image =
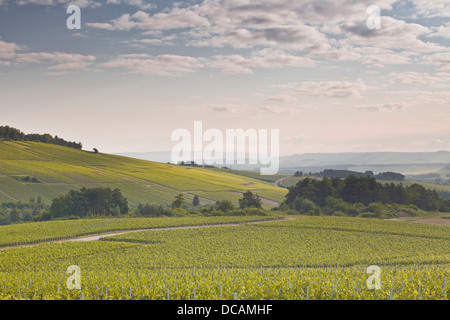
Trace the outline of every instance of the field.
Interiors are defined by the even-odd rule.
[[[338,217],[304,216],[287,216],[268,210],[266,216],[199,216],[147,218],[109,218],[47,221],[0,226],[0,299],[95,300],[114,299],[189,300],[230,299],[357,300],[362,299],[449,300],[447,284],[450,274],[450,226],[400,221]],[[282,175],[266,177],[254,172],[186,167],[89,152],[42,143],[0,141],[0,202],[23,201],[40,196],[48,203],[56,196],[81,187],[104,187],[119,188],[132,206],[141,203],[169,205],[177,194],[183,193],[188,202],[197,194],[204,205],[225,199],[237,204],[243,192],[250,190],[262,197],[264,208],[269,209],[283,200],[288,189],[277,187],[295,184],[298,178]],[[80,288],[70,288],[73,275],[67,271],[70,266],[77,266],[80,273]],[[368,273],[368,266],[379,266],[379,273]],[[380,288],[370,288],[380,280]]]
[[[58,221],[59,227],[55,228],[54,222],[43,222],[33,233],[31,224],[14,225],[14,232],[24,234],[23,242],[36,243],[36,235],[60,231],[56,236],[67,238],[77,235],[119,230],[158,228],[162,229],[131,232],[87,242],[50,242],[21,247],[7,247],[0,251],[0,298],[5,299],[187,299],[296,299],[326,300],[383,299],[409,300],[414,299],[449,300],[448,283],[450,275],[450,227],[407,222],[357,218],[296,216],[281,220],[252,223],[247,222],[258,220],[253,217],[203,217],[191,221],[185,218],[159,218],[114,220]],[[80,289],[69,290],[66,285],[68,277],[67,268],[73,264],[80,268]],[[12,236],[11,226],[1,226],[2,242],[8,244]],[[368,284],[369,277],[379,278],[382,286],[378,289],[369,289]],[[369,265],[379,265],[380,274],[366,273]],[[183,228],[163,229],[170,226],[188,226]],[[231,222],[241,222],[235,225],[222,225]]]
[[[278,202],[283,200],[286,190],[275,187],[271,181],[265,181],[249,176],[241,175],[222,170],[186,167],[159,163],[105,154],[100,154],[49,144],[25,142],[0,141],[0,202],[28,201],[32,197],[36,198],[40,196],[49,204],[54,197],[72,190],[77,190],[83,187],[108,187],[120,189],[131,205],[146,203],[167,205],[171,204],[175,196],[181,192],[186,194],[186,199],[191,200],[195,194],[201,195],[203,204],[209,204],[227,197],[230,191],[240,193],[250,190],[267,199]],[[26,176],[37,179],[35,182],[23,181]],[[239,196],[230,198],[237,206]]]

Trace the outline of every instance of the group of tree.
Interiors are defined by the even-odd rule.
[[[260,197],[250,191],[248,191],[243,194],[241,199],[237,202],[239,203],[238,208],[232,201],[225,199],[216,201],[216,203],[212,205],[200,205],[199,197],[195,195],[191,203],[188,203],[185,198],[184,194],[181,193],[175,196],[173,201],[170,206],[157,205],[148,203],[144,204],[139,204],[135,211],[137,215],[142,216],[154,217],[165,216],[207,215],[209,216],[226,215],[266,215],[266,211],[262,209],[262,205]]]
[[[195,162],[196,161],[181,161],[176,164],[179,166],[197,167],[208,168],[215,168],[215,166],[211,165],[206,165],[204,164],[200,165]],[[170,162],[167,163],[170,164]]]
[[[46,205],[40,196],[36,200],[31,197],[28,203],[18,202],[4,203],[0,205],[0,225],[23,222],[42,221],[61,219],[74,219],[94,217],[95,218],[120,215],[150,217],[200,215],[212,216],[225,215],[267,215],[266,211],[262,209],[260,197],[250,191],[244,193],[238,207],[231,201],[226,199],[218,201],[212,205],[201,205],[198,195],[194,196],[192,203],[187,202],[183,193],[176,195],[171,205],[151,204],[140,204],[136,207],[130,209],[128,202],[119,189],[103,188],[83,188],[79,190],[72,190],[53,199],[50,205]]]
[[[48,211],[48,207],[43,200],[41,196],[38,196],[38,198],[31,197],[28,202],[8,202],[0,204],[0,225],[6,225],[14,223],[22,222],[26,222],[39,221],[42,215],[42,213]]]
[[[12,127],[6,126],[0,126],[0,140],[25,141],[39,142],[52,144],[64,146],[78,149],[82,149],[82,145],[81,142],[73,142],[67,141],[57,136],[53,136],[47,133],[45,134],[26,134],[18,129]]]
[[[357,172],[357,171],[333,169],[326,169],[320,172],[307,174],[311,177],[322,178],[339,178],[344,179],[350,176],[353,176],[357,178],[365,177],[370,178],[375,178],[376,180],[393,181],[405,181],[405,176],[399,173],[391,172],[383,172],[376,174],[373,173],[373,171]],[[302,171],[296,171],[294,174],[295,177],[303,177],[304,175]]]
[[[129,211],[128,201],[124,197],[119,189],[110,190],[112,188],[83,188],[78,191],[72,190],[68,193],[57,197],[53,199],[48,214],[48,218],[52,219],[64,217],[75,217],[98,216],[110,215],[117,216],[123,214],[127,214]]]
[[[387,183],[383,183],[377,182],[375,178],[350,176],[344,179],[336,178],[329,178],[317,179],[308,177],[298,181],[296,185],[288,188],[288,192],[284,202],[287,206],[293,203],[298,199],[305,199],[320,207],[326,206],[328,197],[340,199],[345,202],[351,204],[359,203],[365,206],[375,203],[388,204],[413,205],[422,210],[427,211],[450,211],[450,201],[442,199],[435,190],[427,189],[418,184],[413,184],[405,187],[401,184]]]

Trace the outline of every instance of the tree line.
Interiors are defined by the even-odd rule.
[[[136,207],[130,207],[127,200],[119,189],[103,188],[83,188],[78,190],[72,190],[53,199],[50,205],[45,204],[40,195],[36,201],[33,197],[27,202],[17,202],[1,203],[0,208],[0,225],[7,225],[13,223],[67,219],[95,218],[112,216],[116,217],[126,215],[127,217],[140,216],[147,217],[201,215],[211,216],[224,215],[267,215],[266,211],[262,209],[262,205],[260,197],[250,191],[244,193],[237,208],[230,200],[221,200],[212,205],[201,205],[199,197],[195,196],[190,204],[181,193],[175,196],[173,201],[170,205],[140,204]]]
[[[68,193],[57,197],[53,199],[48,213],[48,217],[44,218],[53,219],[63,217],[72,217],[101,216],[108,215],[117,216],[123,214],[127,214],[129,210],[128,202],[119,189],[110,190],[112,188],[86,188],[84,187],[78,191],[72,190]]]
[[[238,208],[229,200],[224,199],[216,201],[216,203],[212,205],[200,205],[200,201],[198,195],[194,196],[192,203],[188,203],[183,194],[181,193],[175,196],[173,201],[170,206],[155,205],[147,203],[145,204],[139,204],[136,211],[138,215],[151,217],[166,216],[184,216],[189,214],[194,215],[196,214],[214,216],[221,215],[266,215],[266,212],[262,208],[261,198],[256,194],[250,191],[243,193],[242,198],[238,200]]]
[[[48,133],[44,134],[26,134],[18,129],[12,127],[6,126],[0,126],[0,139],[6,140],[19,141],[27,141],[47,143],[52,144],[64,146],[78,149],[82,149],[82,142],[77,142],[79,143],[67,141],[55,135],[54,137]]]
[[[387,183],[383,183],[377,182],[375,178],[350,176],[344,179],[334,178],[329,178],[317,179],[308,177],[298,181],[296,185],[288,188],[288,192],[284,202],[287,206],[293,203],[298,199],[306,199],[320,207],[326,206],[328,197],[339,199],[350,204],[355,204],[359,203],[365,206],[375,203],[388,204],[411,205],[425,211],[442,211],[446,212],[450,211],[450,200],[445,200],[441,198],[435,190],[427,189],[417,183],[405,187],[401,184]]]
[[[317,173],[312,173],[306,174],[311,177],[322,178],[339,178],[344,179],[350,176],[353,176],[357,178],[365,177],[374,178],[377,180],[400,181],[405,181],[405,176],[399,173],[391,172],[383,172],[375,174],[371,171],[360,172],[348,170],[326,169],[322,171]],[[301,171],[296,171],[294,174],[295,177],[302,177],[307,175]]]

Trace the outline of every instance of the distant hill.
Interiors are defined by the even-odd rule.
[[[351,165],[388,164],[388,165],[405,164],[443,163],[450,163],[450,151],[439,151],[437,152],[377,152],[355,153],[318,153],[298,154],[285,157],[282,158],[283,166],[316,166],[339,165]]]
[[[265,199],[267,205],[282,201],[286,193],[285,189],[275,187],[272,182],[266,182],[250,177],[236,174],[218,169],[192,168],[147,161],[121,156],[90,152],[48,143],[20,141],[0,141],[0,202],[27,201],[32,197],[36,198],[40,196],[48,203],[55,197],[71,190],[77,190],[83,187],[104,187],[119,188],[132,206],[141,203],[164,204],[171,204],[176,194],[184,193],[187,201],[192,201],[194,195],[198,195],[202,204],[210,204],[223,199],[231,200],[237,205],[242,193],[248,190],[253,191]]]
[[[440,151],[436,152],[379,152],[357,153],[321,153],[299,154],[280,158],[280,173],[292,173],[298,170],[305,172],[319,172],[326,169],[347,170],[357,171],[361,172],[370,171],[377,173],[389,171],[400,173],[405,175],[416,174],[422,174],[444,170],[446,166],[450,166],[450,152],[446,151]]]
[[[450,173],[450,151],[439,151],[437,152],[377,152],[355,153],[312,153],[298,154],[280,157],[280,174],[293,174],[298,170],[306,173],[311,172],[315,173],[328,169],[359,171],[357,172],[373,171],[375,174],[383,172],[396,172],[404,175],[423,174],[440,172],[443,177]],[[135,158],[166,163],[170,161],[170,152],[161,152],[125,153],[120,155]],[[259,171],[259,167],[254,165],[242,165],[234,164],[231,168],[239,170]]]

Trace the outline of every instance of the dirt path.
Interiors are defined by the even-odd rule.
[[[283,184],[282,186],[282,182],[287,178],[290,178],[288,177],[284,177],[279,179],[273,184],[277,187],[282,188],[286,188]]]
[[[234,226],[235,227],[240,225],[251,224],[259,224],[267,222],[281,221],[286,220],[290,220],[293,218],[278,218],[280,219],[264,220],[260,221],[242,222],[222,224],[200,225],[186,226],[164,227],[159,228],[143,229],[129,230],[121,232],[100,234],[83,237],[57,241],[60,243],[64,242],[83,241],[94,241],[98,240],[102,238],[115,236],[125,234],[144,231],[155,231],[166,230],[189,229],[207,228],[214,227],[230,227]]]
[[[17,202],[18,202],[18,199],[15,198],[11,196],[5,192],[1,190],[0,189],[0,193],[1,193]]]
[[[450,219],[436,218],[423,218],[421,219],[413,220],[410,222],[421,223],[438,225],[450,226]]]

